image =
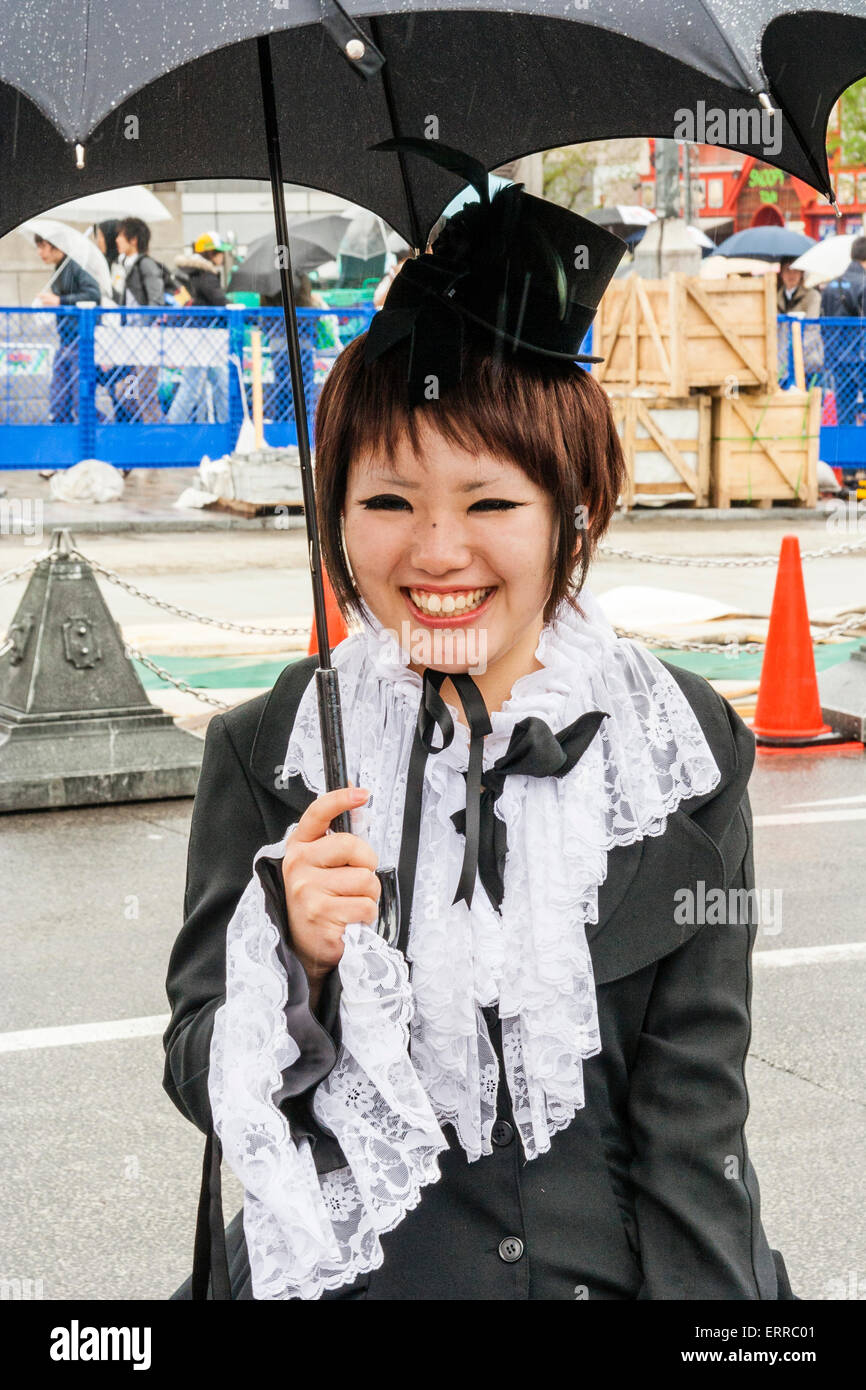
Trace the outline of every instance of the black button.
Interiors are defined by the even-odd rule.
[[[521,1239],[512,1235],[503,1239],[499,1244],[498,1251],[500,1258],[507,1263],[513,1263],[519,1260],[522,1256],[524,1252],[524,1245]]]
[[[511,1144],[514,1138],[514,1130],[511,1124],[505,1120],[497,1120],[494,1124],[492,1130],[492,1141],[494,1145],[503,1147]]]

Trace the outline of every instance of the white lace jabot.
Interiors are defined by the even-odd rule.
[[[287,1121],[270,1097],[300,1053],[285,1022],[286,979],[277,957],[277,926],[268,918],[260,877],[254,872],[228,927],[226,1000],[215,1016],[209,1079],[213,1118],[225,1157],[245,1188],[244,1225],[255,1299],[314,1298],[382,1264],[381,1233],[397,1225],[439,1174],[438,1155],[448,1145],[441,1126],[450,1123],[470,1162],[490,1153],[500,1077],[483,1010],[495,1005],[501,1021],[505,1079],[526,1159],[542,1154],[584,1103],[582,1064],[600,1050],[594,981],[585,925],[597,921],[597,896],[611,848],[664,832],[668,815],[686,798],[707,793],[721,777],[698,721],[673,677],[649,651],[617,638],[593,596],[581,591],[582,618],[564,603],[543,630],[535,653],[542,667],[516,680],[484,743],[484,769],[506,750],[515,722],[533,714],[555,733],[591,709],[608,713],[586,751],[564,777],[510,774],[494,805],[508,832],[501,912],[477,889],[470,905],[453,901],[465,846],[450,817],[465,807],[469,732],[456,718],[453,742],[427,759],[408,951],[409,965],[366,924],[348,926],[340,969],[342,1040],[335,1066],[314,1092],[313,1113],[338,1139],[347,1166],[319,1177],[306,1139],[295,1145]],[[398,644],[366,610],[364,630],[344,640],[332,654],[339,675],[349,777],[370,791],[364,833],[384,866],[399,861],[407,773],[423,685]],[[302,695],[288,745],[284,774],[298,774],[316,794],[325,791],[315,681]],[[294,822],[280,844],[263,847],[255,858],[281,856]]]

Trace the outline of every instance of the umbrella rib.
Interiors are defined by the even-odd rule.
[[[83,112],[85,108],[88,72],[89,38],[91,11],[91,0],[85,0],[85,30],[84,61],[82,67],[82,77],[81,92],[79,104],[79,110]],[[82,144],[84,141],[83,132],[79,132],[77,138]]]
[[[739,67],[748,88],[752,85],[752,76],[748,73],[744,57],[731,41],[719,21],[711,5],[705,0],[699,0],[701,7],[712,23],[720,38]],[[763,65],[761,61],[760,65],[762,78],[766,83],[766,76],[763,71]]]
[[[426,249],[421,243],[422,239],[418,215],[409,181],[404,151],[397,150],[397,154],[404,194],[411,228],[413,248],[421,253]],[[379,75],[382,82],[388,117],[392,135],[396,137],[402,133],[397,128],[393,95],[390,80],[390,71],[386,53],[385,61],[381,67]],[[385,49],[381,38],[378,20],[374,17],[369,17],[369,22],[372,39],[377,48],[384,53]]]

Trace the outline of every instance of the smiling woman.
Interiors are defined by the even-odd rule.
[[[512,184],[489,199],[482,169],[478,203],[449,219],[431,254],[405,262],[369,332],[339,356],[322,392],[317,419],[316,489],[325,560],[342,610],[361,619],[361,629],[336,647],[350,788],[326,793],[313,657],[285,669],[271,693],[211,721],[192,824],[185,923],[169,964],[165,1089],[208,1137],[195,1275],[175,1296],[251,1299],[770,1300],[793,1298],[783,1260],[767,1243],[745,1137],[754,877],[748,792],[755,739],[730,706],[699,676],[673,668],[615,634],[583,581],[622,484],[623,459],[605,395],[576,362],[580,342],[625,243]],[[379,864],[397,864],[400,930],[395,944],[378,935]],[[245,1188],[245,1203],[223,1237],[217,1180],[220,1149]],[[716,889],[734,906],[723,928],[679,909]],[[336,813],[364,806],[353,835],[329,831]],[[484,638],[478,662],[443,638]]]

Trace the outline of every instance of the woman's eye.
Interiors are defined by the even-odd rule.
[[[469,510],[481,509],[488,510],[502,510],[515,508],[523,504],[503,499],[487,498],[475,503]]]
[[[377,509],[390,510],[394,510],[409,506],[408,499],[394,495],[382,495],[363,500],[361,504],[365,509],[372,510]]]

